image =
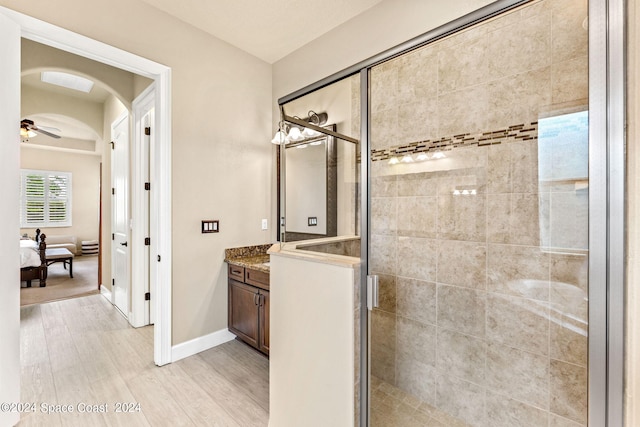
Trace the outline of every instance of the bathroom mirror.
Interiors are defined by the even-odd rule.
[[[296,143],[290,143],[284,146],[284,154],[278,171],[279,177],[282,181],[285,196],[278,205],[282,206],[280,234],[282,241],[297,241],[337,235],[337,149],[334,137],[325,135]],[[335,130],[335,125],[330,125],[328,129]],[[286,174],[281,173],[286,166]],[[282,196],[282,189],[278,197]]]
[[[301,97],[285,101],[280,107],[280,126],[271,142],[278,143],[277,187],[278,191],[278,236],[280,241],[285,242],[340,236],[358,236],[359,172],[360,98],[360,84],[359,75],[353,75]]]

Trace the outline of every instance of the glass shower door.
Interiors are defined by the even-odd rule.
[[[587,425],[588,177],[588,97],[587,0],[544,0],[532,2],[370,69],[370,152],[369,274],[379,276],[379,305],[370,312],[370,426],[582,426]]]

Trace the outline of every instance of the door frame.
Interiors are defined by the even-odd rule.
[[[129,321],[132,326],[139,327],[150,324],[149,313],[146,302],[143,296],[150,288],[150,282],[155,282],[155,278],[151,281],[149,246],[143,244],[146,237],[150,237],[151,228],[149,207],[153,202],[153,198],[150,198],[150,204],[146,205],[145,184],[148,178],[144,174],[145,169],[144,162],[151,162],[151,147],[145,152],[144,145],[145,141],[144,128],[141,120],[151,108],[155,108],[156,101],[154,83],[133,100],[131,111],[132,120],[131,147],[131,160],[132,170],[130,181],[131,218],[134,226],[131,232],[131,259],[136,268],[131,270],[131,279],[130,288],[132,297],[131,301]],[[155,141],[155,130],[152,129],[151,142]],[[151,296],[151,305],[155,300],[156,296],[154,291]],[[152,172],[149,167],[149,179]],[[151,243],[155,240],[151,238]]]
[[[155,159],[155,174],[151,178],[154,183],[157,196],[152,201],[151,213],[155,219],[151,222],[156,226],[151,231],[154,236],[150,249],[152,258],[157,258],[158,262],[151,262],[152,276],[157,279],[155,304],[156,320],[154,331],[154,363],[160,366],[172,362],[171,332],[172,328],[172,267],[171,236],[172,232],[171,209],[171,68],[161,64],[101,42],[4,7],[0,6],[0,13],[19,25],[21,30],[21,37],[31,40],[152,79],[154,83],[155,101],[155,121],[157,152]]]

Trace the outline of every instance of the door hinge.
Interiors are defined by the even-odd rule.
[[[115,142],[113,141],[110,142],[111,146],[111,149],[114,150],[115,148]]]
[[[150,187],[150,182],[145,182],[144,187],[145,190],[149,191],[151,186]]]
[[[145,293],[145,301],[149,301],[150,299],[150,292],[146,292],[148,293]]]
[[[370,310],[379,306],[379,297],[378,299],[379,290],[378,275],[367,275],[367,308]]]
[[[115,189],[116,188],[112,187],[112,195],[115,195]]]
[[[115,279],[112,279],[112,290],[113,292],[113,288],[115,287]]]
[[[146,237],[144,241],[145,246],[151,245],[150,244],[150,238],[148,237]]]
[[[157,255],[157,261],[160,262],[161,260],[161,256],[159,255]]]
[[[145,127],[145,135],[151,135],[151,127]]]
[[[115,240],[115,235],[116,234],[112,233],[112,240]]]

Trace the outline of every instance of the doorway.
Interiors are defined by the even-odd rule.
[[[154,330],[154,360],[157,365],[171,363],[171,196],[170,125],[171,121],[170,108],[170,69],[165,66],[49,24],[5,8],[0,8],[0,12],[8,19],[16,24],[23,37],[67,51],[132,72],[137,73],[155,80],[156,108],[155,116],[158,148],[152,161],[163,173],[154,178],[156,196],[151,198],[154,228],[152,231],[157,238],[152,241],[150,250],[157,262],[153,263],[152,270],[157,281],[156,318],[156,326]],[[19,105],[19,98],[7,97],[2,100],[8,104]],[[12,96],[20,96],[14,92]]]

